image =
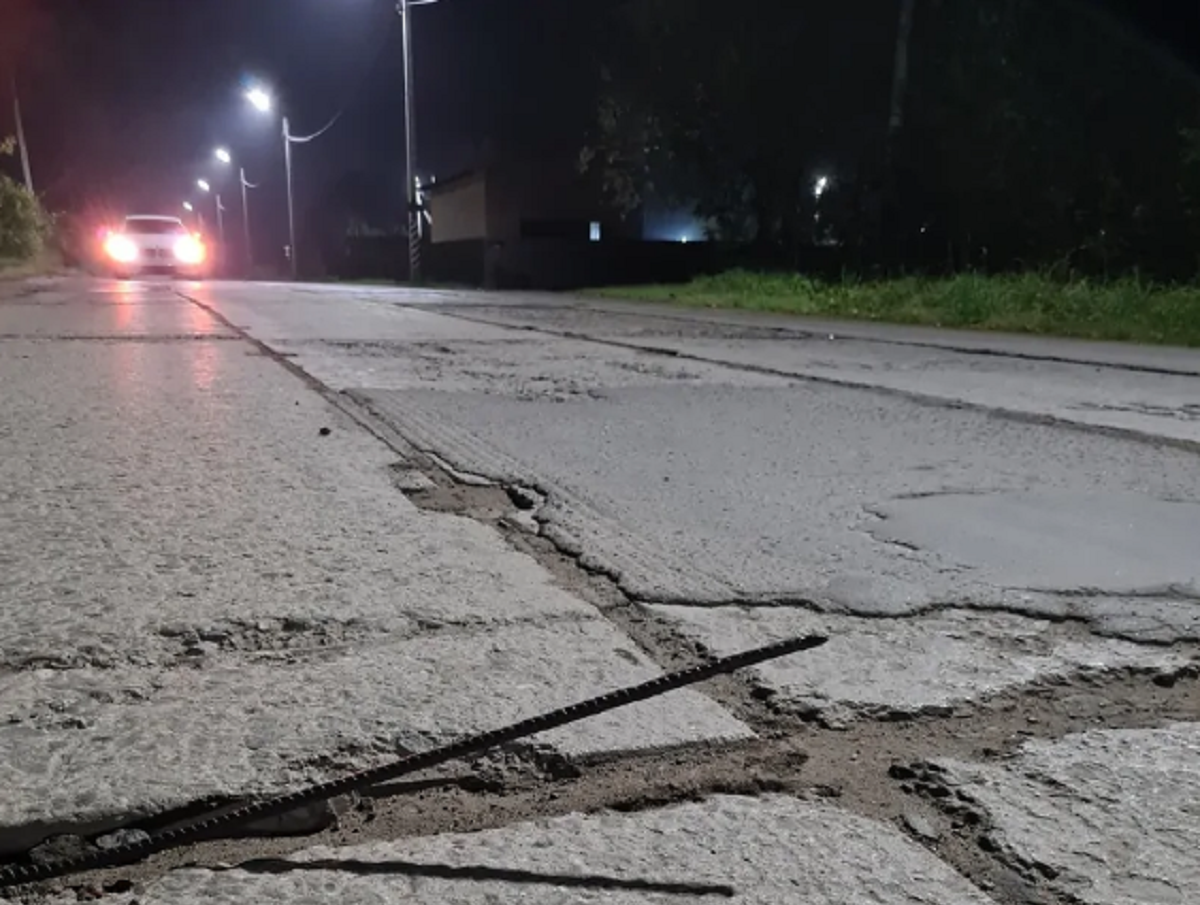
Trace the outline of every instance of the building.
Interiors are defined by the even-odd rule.
[[[641,217],[636,215],[624,217],[606,201],[597,175],[579,173],[572,162],[561,158],[516,160],[511,158],[491,161],[474,170],[429,183],[425,188],[426,204],[431,217],[430,238],[434,244],[470,240],[506,243],[524,239],[550,239],[594,241],[610,238],[641,239]]]
[[[671,241],[646,241],[642,211],[624,216],[607,201],[599,173],[580,173],[571,154],[494,157],[473,170],[430,182],[424,188],[424,201],[430,220],[424,261],[428,277],[436,281],[512,289],[572,289],[610,284],[685,279],[709,267],[704,251],[675,238]]]

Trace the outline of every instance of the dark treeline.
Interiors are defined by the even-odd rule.
[[[1192,278],[1200,268],[1200,90],[1195,72],[1123,21],[1095,5],[1069,0],[853,0],[824,4],[777,0],[630,0],[611,15],[597,67],[602,85],[596,127],[581,162],[602,176],[613,199],[630,211],[648,200],[693,205],[716,239],[750,244],[762,260],[788,264],[805,245],[837,243],[850,263],[868,269],[1058,268],[1064,273],[1119,274],[1136,271],[1163,278]],[[821,175],[829,180],[823,193],[815,191]]]

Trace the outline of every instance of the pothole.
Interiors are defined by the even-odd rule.
[[[428,488],[407,493],[408,499],[421,508],[433,512],[454,514],[484,522],[495,523],[511,514],[515,507],[507,491],[500,487],[471,487],[459,485],[435,485]]]
[[[516,485],[495,483],[487,479],[448,472],[444,463],[432,463],[424,469],[419,469],[408,463],[395,467],[395,484],[413,504],[426,511],[460,516],[497,527],[503,531],[514,528],[533,534],[541,532],[535,515],[545,503],[544,495],[533,489]]]

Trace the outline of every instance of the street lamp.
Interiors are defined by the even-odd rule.
[[[247,190],[257,188],[256,184],[251,183],[247,180],[244,167],[239,166],[239,179],[243,208],[244,250],[247,273],[253,268],[253,262]],[[222,163],[227,165],[231,164],[233,159],[231,154],[226,148],[216,148],[215,157]]]
[[[225,239],[223,217],[224,208],[221,199],[220,192],[214,193],[214,197],[218,226],[218,231],[220,246],[223,252],[225,244]],[[212,188],[209,182],[204,179],[198,179],[196,184],[199,189],[206,193],[212,193]]]
[[[288,117],[285,114],[282,118],[282,137],[284,143],[288,217],[289,251],[289,260],[292,279],[298,279],[297,249],[296,248],[291,146],[296,139],[291,135]],[[253,87],[245,93],[246,100],[257,110],[262,113],[269,113],[274,105],[271,96],[262,87]]]
[[[184,201],[182,206],[184,210],[190,213],[194,213],[194,207],[190,201]]]
[[[246,93],[246,99],[260,112],[266,113],[270,111],[272,107],[272,101],[270,95],[263,89],[259,87],[250,88]]]
[[[404,83],[404,103],[406,171],[406,200],[408,211],[410,282],[415,283],[420,279],[421,265],[421,230],[418,206],[419,202],[418,194],[419,190],[415,168],[415,143],[412,41],[412,30],[410,18],[410,7],[430,4],[438,0],[396,0],[396,10],[402,20],[402,32]]]

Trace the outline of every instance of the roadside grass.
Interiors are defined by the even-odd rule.
[[[65,272],[66,270],[61,254],[51,249],[46,249],[29,260],[14,260],[0,257],[0,281],[9,280],[25,279],[31,277],[52,275]]]
[[[997,275],[964,274],[943,278],[908,277],[873,281],[861,280],[821,281],[794,274],[770,274],[736,270],[682,284],[603,288],[586,294],[605,298],[673,303],[690,306],[793,314],[797,315],[1119,341],[1200,347],[1200,286],[1167,286],[1130,278],[1107,282],[1055,280],[1043,274]]]

